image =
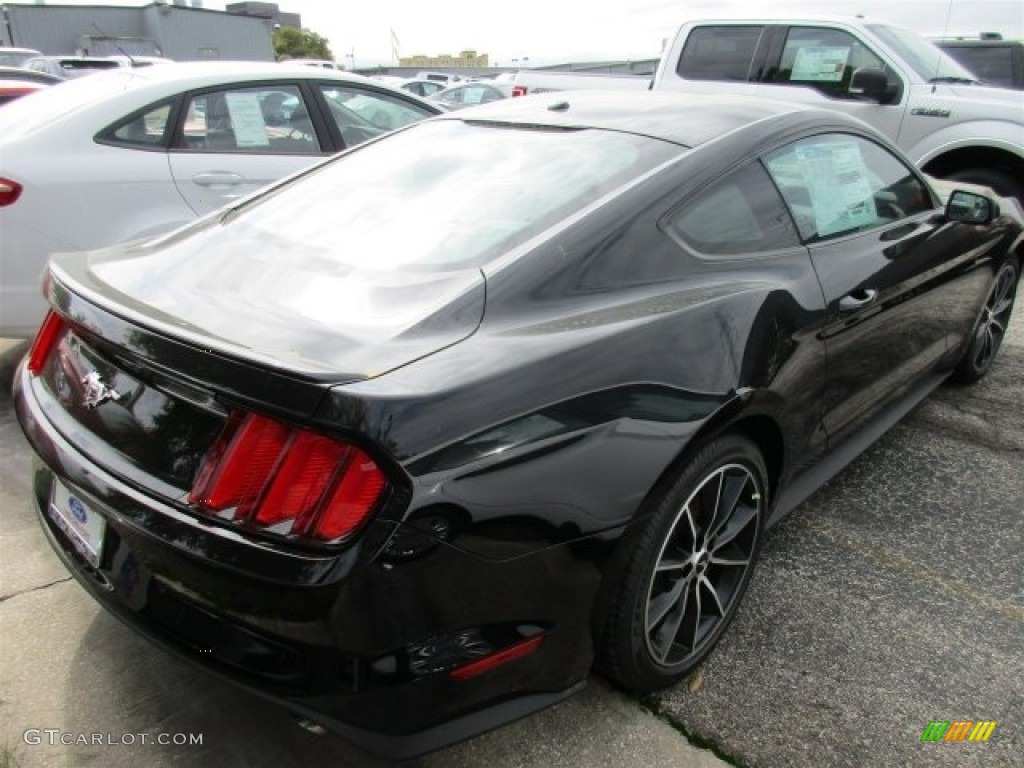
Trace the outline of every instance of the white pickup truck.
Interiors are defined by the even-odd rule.
[[[859,17],[850,19],[820,17],[816,19],[692,21],[682,25],[661,58],[654,80],[654,89],[743,93],[826,106],[861,118],[886,136],[923,170],[936,177],[984,184],[1005,195],[1024,200],[1024,92],[978,85],[974,76],[928,41],[908,30]]]
[[[1024,92],[979,85],[973,75],[927,40],[906,29],[862,18],[822,17],[778,19],[695,20],[683,23],[663,53],[653,80],[653,88],[716,93],[741,93],[826,106],[856,116],[882,132],[925,172],[940,178],[981,184],[1024,202]],[[567,76],[563,89],[579,86],[577,77]],[[623,78],[608,79],[607,87],[618,87]],[[556,88],[548,72],[547,90]]]

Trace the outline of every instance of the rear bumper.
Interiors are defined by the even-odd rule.
[[[139,491],[127,478],[115,477],[83,456],[46,418],[33,390],[32,380],[22,366],[15,381],[15,406],[20,424],[39,458],[34,471],[33,493],[44,533],[69,570],[94,598],[125,623],[179,657],[327,727],[368,751],[396,758],[412,757],[481,733],[559,701],[582,686],[592,659],[589,618],[600,575],[593,563],[577,559],[573,545],[559,546],[499,564],[441,543],[419,558],[388,558],[388,544],[396,524],[375,521],[350,549],[330,555],[289,551],[251,542]],[[99,567],[88,564],[48,512],[55,483],[62,483],[106,521]],[[535,653],[469,679],[453,679],[451,669],[541,632],[544,638]]]

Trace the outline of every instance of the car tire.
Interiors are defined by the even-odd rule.
[[[951,378],[960,384],[972,384],[986,375],[994,362],[1006,332],[1013,309],[1019,277],[1019,263],[1012,257],[999,268],[990,288],[984,305],[972,331],[968,345]]]
[[[948,181],[958,181],[970,184],[976,184],[990,187],[999,196],[1015,198],[1024,206],[1024,186],[1009,174],[1001,171],[987,168],[971,168],[953,172],[943,177]]]
[[[624,538],[618,564],[608,571],[613,585],[599,647],[599,667],[614,682],[637,693],[662,689],[681,680],[705,659],[729,624],[750,579],[759,552],[768,505],[767,474],[761,453],[749,439],[728,433],[704,445],[688,461],[650,511],[642,510],[644,523]]]

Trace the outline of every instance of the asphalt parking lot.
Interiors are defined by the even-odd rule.
[[[946,386],[769,534],[749,593],[732,628],[701,671],[685,685],[641,701],[620,695],[596,677],[582,694],[548,711],[408,765],[437,766],[667,766],[693,768],[731,764],[755,766],[1018,765],[1024,744],[1024,569],[1022,565],[1024,474],[1024,314],[1019,311],[995,368],[986,380],[972,388]],[[207,766],[369,766],[383,764],[331,736],[315,736],[298,728],[283,711],[249,697],[151,648],[92,603],[50,552],[28,503],[29,454],[4,390],[17,349],[0,340],[0,648],[0,765]],[[921,743],[920,736],[931,720],[996,720],[997,725],[987,743]],[[50,745],[43,728],[126,741],[129,734],[202,734],[202,745],[102,744]],[[40,729],[39,744],[25,744],[26,729]],[[717,755],[694,744],[713,744]]]

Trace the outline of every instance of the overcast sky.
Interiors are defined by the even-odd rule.
[[[280,10],[301,13],[303,25],[328,38],[336,59],[347,64],[353,52],[356,66],[391,63],[391,29],[396,36],[400,55],[454,53],[467,49],[490,54],[491,64],[510,65],[528,58],[531,65],[583,59],[651,58],[659,55],[661,43],[684,19],[732,14],[774,16],[827,9],[828,13],[852,15],[862,13],[892,21],[927,35],[974,34],[983,31],[998,31],[1009,37],[1024,38],[1024,0],[836,0],[761,2],[754,0],[504,0],[498,3],[491,0],[370,0],[280,0]],[[50,4],[145,5],[139,0],[56,0]],[[222,10],[226,2],[205,0],[203,7]]]

